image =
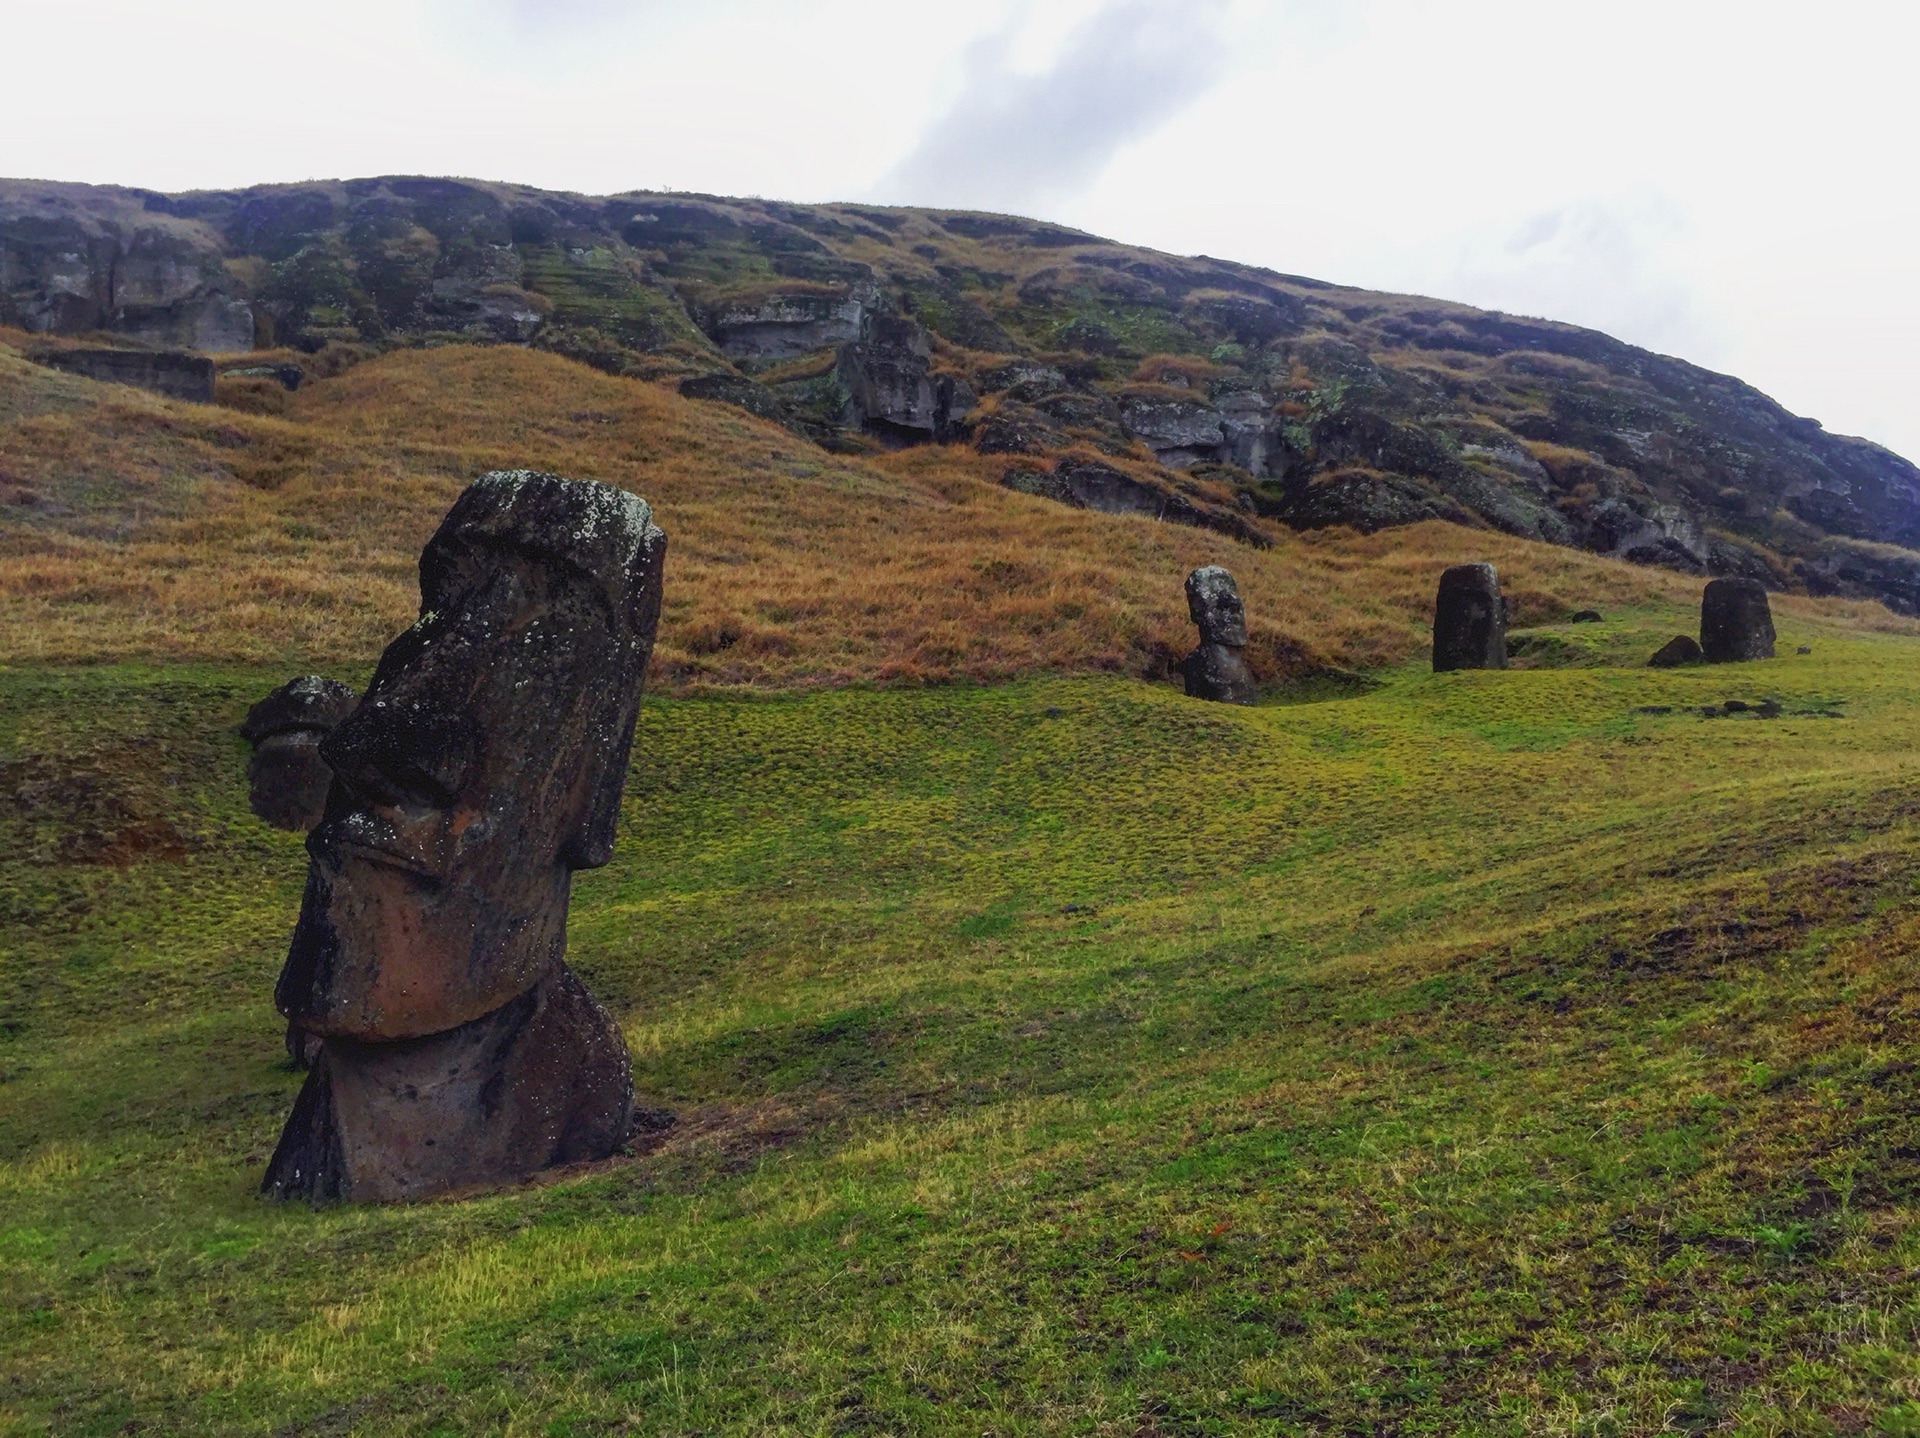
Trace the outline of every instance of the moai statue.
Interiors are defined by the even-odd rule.
[[[660,606],[665,540],[642,499],[607,485],[521,471],[483,475],[459,497],[420,557],[421,618],[389,645],[359,706],[321,745],[335,776],[323,820],[310,837],[308,886],[275,997],[283,1014],[322,1044],[265,1175],[263,1191],[280,1199],[396,1201],[519,1179],[551,1165],[605,1158],[626,1140],[632,1103],[630,1060],[617,1027],[563,961],[572,872],[606,864]]]
[[[1192,571],[1185,584],[1190,616],[1199,630],[1200,644],[1182,661],[1187,695],[1217,702],[1252,704],[1256,697],[1256,684],[1242,654],[1248,638],[1243,606],[1231,573],[1220,566],[1210,565]]]
[[[1432,665],[1434,673],[1464,669],[1505,669],[1507,664],[1506,634],[1510,608],[1501,593],[1496,570],[1490,563],[1473,563],[1448,568],[1440,579],[1435,607]]]
[[[1736,662],[1774,657],[1775,636],[1767,593],[1760,581],[1738,578],[1719,578],[1708,582],[1703,593],[1701,612],[1700,647],[1709,663]]]
[[[254,750],[248,766],[249,800],[252,813],[274,827],[292,832],[308,832],[319,822],[332,776],[318,749],[321,741],[351,712],[357,699],[351,688],[332,680],[307,674],[289,681],[251,707],[239,730]]]

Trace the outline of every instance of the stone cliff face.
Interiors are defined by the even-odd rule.
[[[528,343],[759,413],[833,447],[960,441],[1018,457],[1031,477],[1109,456],[1230,485],[1243,511],[1302,527],[1343,523],[1370,530],[1437,517],[1697,573],[1754,577],[1774,587],[1869,595],[1920,613],[1920,471],[1877,445],[1829,434],[1738,381],[1571,326],[1338,287],[1202,257],[1171,257],[1019,218],[844,205],[806,206],[677,194],[588,197],[484,183],[396,177],[172,196],[100,187],[0,183],[0,323],[47,334],[113,333],[139,344],[220,352],[265,346]],[[1070,469],[1058,482],[1024,481],[1037,493],[1077,496]]]

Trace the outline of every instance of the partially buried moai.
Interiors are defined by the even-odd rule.
[[[1220,566],[1210,565],[1192,571],[1185,584],[1190,616],[1199,630],[1200,644],[1182,661],[1186,693],[1192,697],[1220,702],[1252,704],[1256,697],[1256,684],[1242,654],[1248,639],[1243,605],[1231,573]]]
[[[645,671],[659,615],[665,540],[643,500],[610,486],[527,472],[486,474],[461,494],[420,557],[421,618],[388,647],[358,708],[321,745],[335,776],[323,820],[309,838],[309,883],[275,998],[289,1021],[322,1041],[262,1185],[275,1197],[390,1201],[512,1181],[552,1165],[607,1157],[626,1140],[632,1100],[630,1062],[619,1030],[563,961],[572,872],[608,862]]]
[[[1710,581],[1703,592],[1700,627],[1700,647],[1708,663],[1736,662],[1774,657],[1775,633],[1765,586],[1752,579],[1721,578]]]
[[[320,743],[353,709],[357,697],[347,685],[310,674],[292,679],[252,706],[239,729],[253,750],[248,769],[250,809],[271,826],[293,832],[309,832],[321,818],[332,775],[319,751]]]
[[[1455,566],[1446,570],[1440,578],[1435,607],[1432,660],[1433,672],[1469,669],[1505,669],[1507,664],[1506,635],[1508,614],[1495,567],[1485,562]]]

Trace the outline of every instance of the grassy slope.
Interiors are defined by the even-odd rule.
[[[233,722],[278,670],[130,666],[0,670],[0,763],[27,804],[0,811],[0,1421],[17,1432],[593,1433],[610,1431],[1245,1432],[1913,1432],[1920,1420],[1914,980],[1918,641],[1792,618],[1779,661],[1703,672],[1598,667],[1433,677],[1408,667],[1351,701],[1232,711],[1118,678],[648,701],[616,861],[578,884],[572,954],[624,1022],[645,1096],[682,1120],[659,1148],[550,1185],[452,1205],[316,1212],[262,1206],[252,1190],[292,1094],[268,997],[303,870],[298,845],[246,817]],[[1686,616],[1657,606],[1560,638],[1638,655]],[[1785,717],[1704,719],[1678,705],[1780,696]]]
[[[1238,574],[1253,625],[1255,670],[1275,682],[1316,662],[1369,668],[1422,650],[1437,570],[1462,559],[1494,559],[1528,623],[1587,607],[1691,599],[1697,580],[1441,524],[1375,535],[1276,532],[1265,553],[1196,530],[1076,512],[999,487],[1000,461],[957,448],[931,447],[865,460],[833,457],[741,412],[525,350],[456,348],[397,353],[300,390],[282,418],[176,403],[31,367],[0,348],[0,660],[176,659],[332,667],[365,665],[414,612],[417,550],[461,484],[488,467],[533,466],[625,484],[653,501],[670,536],[670,574],[655,686],[794,686],[878,680],[1000,679],[1028,673],[1099,670],[1162,678],[1193,641],[1180,584],[1193,565],[1223,561]],[[1885,614],[1835,602],[1792,601],[1809,614]]]

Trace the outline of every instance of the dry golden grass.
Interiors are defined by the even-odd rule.
[[[1260,553],[1208,532],[1074,511],[1000,487],[1001,460],[942,446],[860,458],[832,456],[744,413],[529,350],[463,347],[399,352],[302,388],[278,416],[183,404],[45,371],[0,347],[0,659],[69,662],[138,658],[364,667],[416,611],[416,553],[460,487],[488,468],[532,467],[624,485],[653,502],[672,545],[655,680],[672,688],[1001,679],[1025,673],[1099,670],[1162,677],[1192,642],[1181,583],[1192,566],[1220,561],[1236,572],[1252,616],[1254,667],[1271,680],[1323,663],[1364,668],[1398,660],[1423,648],[1434,580],[1444,565],[1481,557],[1497,563],[1526,623],[1585,607],[1693,600],[1698,581],[1438,523],[1375,535],[1274,533],[1274,548]]]

